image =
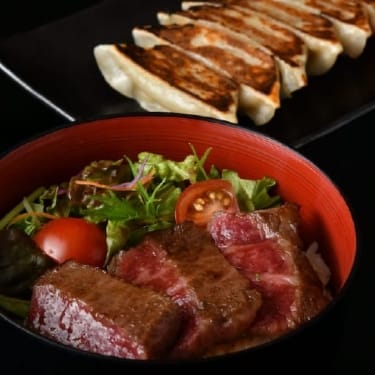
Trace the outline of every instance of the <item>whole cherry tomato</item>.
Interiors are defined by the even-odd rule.
[[[99,267],[103,266],[107,252],[106,237],[104,232],[95,224],[80,218],[57,218],[46,223],[34,236],[34,240],[39,247],[43,251],[58,263],[61,263],[67,260],[74,260],[80,263]]]
[[[231,182],[224,179],[211,179],[192,184],[183,190],[176,204],[175,215],[175,219],[177,224],[187,221],[191,221],[200,226],[206,225],[209,221],[214,213],[218,211],[236,212],[239,211],[238,204]]]

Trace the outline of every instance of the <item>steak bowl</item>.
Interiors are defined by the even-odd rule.
[[[13,329],[21,332],[31,345],[47,351],[64,365],[82,363],[96,371],[111,366],[118,368],[171,368],[182,365],[210,369],[242,363],[268,367],[273,361],[283,361],[286,356],[296,356],[309,360],[312,350],[323,359],[331,343],[330,339],[335,340],[340,329],[336,306],[345,295],[358,260],[356,228],[349,205],[335,183],[319,168],[296,151],[270,138],[250,130],[224,122],[196,116],[149,113],[94,119],[59,128],[36,137],[4,154],[0,161],[0,173],[9,188],[3,190],[0,200],[0,216],[4,215],[39,186],[47,186],[65,181],[86,165],[95,160],[117,160],[125,155],[134,159],[141,150],[157,153],[174,160],[181,160],[191,152],[190,143],[199,156],[211,148],[206,164],[213,164],[221,169],[236,170],[242,178],[257,179],[267,175],[277,180],[276,193],[286,202],[295,202],[300,208],[299,232],[304,244],[318,243],[321,254],[331,273],[329,288],[333,299],[316,315],[296,328],[271,340],[251,347],[201,358],[189,359],[160,359],[144,360],[120,358],[98,354],[78,349],[56,342],[27,328],[24,323],[4,310],[0,310],[2,321]]]

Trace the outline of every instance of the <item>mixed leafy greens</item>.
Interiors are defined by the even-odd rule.
[[[237,172],[229,170],[220,170],[213,165],[206,169],[207,159],[211,150],[207,149],[200,158],[191,144],[192,153],[180,161],[170,160],[159,154],[144,152],[138,153],[138,160],[132,161],[126,156],[118,160],[105,160],[93,161],[68,181],[45,188],[40,187],[23,200],[0,220],[0,265],[2,273],[0,281],[0,306],[8,310],[11,304],[6,296],[12,296],[25,292],[44,271],[53,265],[46,255],[36,247],[32,240],[33,235],[47,222],[55,218],[68,217],[82,218],[101,227],[106,232],[107,254],[105,265],[115,253],[140,241],[147,233],[167,228],[175,224],[175,211],[176,203],[182,191],[191,184],[210,179],[225,179],[231,181],[241,211],[250,211],[271,207],[280,204],[280,197],[271,193],[271,189],[276,185],[276,181],[268,177],[257,180],[242,179]],[[21,300],[17,303],[25,308]]]

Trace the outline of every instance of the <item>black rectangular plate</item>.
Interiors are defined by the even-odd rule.
[[[105,82],[99,71],[93,56],[93,47],[103,43],[132,42],[131,30],[135,26],[157,23],[156,15],[158,11],[174,11],[179,9],[181,1],[171,0],[150,1],[146,0],[129,1],[117,0],[107,0],[99,3],[73,15],[32,30],[11,36],[0,41],[0,69],[40,100],[57,112],[67,121],[82,120],[99,116],[144,111],[136,102],[117,93]],[[371,37],[368,41],[365,51],[358,59],[351,59],[342,55],[330,71],[322,76],[310,77],[306,87],[294,93],[291,98],[283,99],[281,105],[273,119],[268,124],[256,127],[250,119],[240,116],[239,125],[263,133],[291,146],[297,148],[344,125],[375,107],[375,38]]]

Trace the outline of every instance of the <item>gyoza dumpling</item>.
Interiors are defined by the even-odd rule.
[[[305,44],[297,35],[281,25],[275,23],[271,18],[256,14],[251,15],[232,8],[212,6],[200,6],[172,13],[159,12],[157,15],[159,22],[163,25],[194,23],[230,33],[239,38],[247,38],[247,43],[251,44],[255,43],[274,55],[281,75],[281,91],[283,96],[290,96],[291,93],[307,85],[307,76],[305,68],[307,57],[307,48]]]
[[[196,24],[186,24],[184,25],[134,27],[133,32],[133,37],[136,44],[145,48],[149,48],[159,44],[169,44],[176,47],[215,70],[227,75],[240,85],[239,104],[239,110],[250,117],[256,125],[263,125],[271,120],[280,104],[279,91],[280,86],[278,69],[274,60],[271,55],[239,38],[234,37],[222,31]]]
[[[368,17],[373,33],[375,33],[375,0],[359,0],[359,1],[362,5]]]
[[[234,81],[220,74],[168,45],[161,45],[146,49],[132,44],[104,44],[94,47],[94,55],[98,66],[106,82],[114,89],[123,95],[137,100],[141,107],[149,111],[173,112],[206,116],[237,123],[237,115],[239,87]]]
[[[286,0],[288,2],[302,6],[317,12],[328,19],[333,23],[339,38],[347,55],[353,58],[358,57],[363,51],[366,45],[368,39],[371,34],[371,29],[368,18],[363,8],[359,2],[354,0]]]
[[[229,5],[245,11],[256,11],[266,15],[280,22],[290,30],[295,32],[298,36],[302,38],[308,47],[309,51],[307,65],[307,70],[308,74],[316,75],[326,73],[335,63],[338,57],[343,51],[343,47],[336,33],[333,23],[315,12],[304,9],[294,4],[289,0],[230,0]]]

